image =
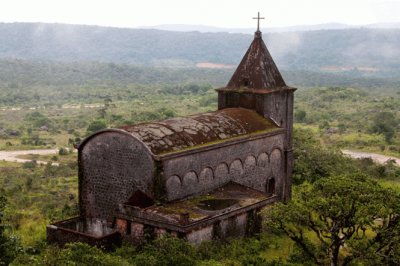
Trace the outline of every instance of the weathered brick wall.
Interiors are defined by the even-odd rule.
[[[126,134],[115,131],[107,131],[95,135],[80,147],[79,152],[79,163],[80,171],[79,175],[80,189],[80,202],[81,214],[85,217],[93,217],[103,219],[112,219],[117,208],[118,204],[126,202],[135,191],[139,189],[151,197],[153,196],[153,178],[155,170],[153,159],[144,145],[133,137]]]
[[[220,186],[231,180],[249,187],[265,192],[268,179],[274,178],[276,186],[275,192],[281,195],[284,181],[283,154],[284,134],[270,136],[263,139],[252,140],[245,142],[212,150],[200,152],[171,159],[164,161],[163,165],[164,171],[164,178],[168,200],[174,200],[183,198],[192,195],[205,193]]]
[[[284,90],[269,94],[259,98],[259,108],[257,112],[264,115],[266,117],[270,117],[282,127],[286,129],[286,134],[284,142],[284,155],[284,173],[286,177],[284,181],[283,188],[283,192],[282,196],[285,201],[291,199],[291,184],[293,163],[292,146],[293,122],[293,110],[294,90]]]

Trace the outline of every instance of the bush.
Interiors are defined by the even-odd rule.
[[[372,121],[371,130],[372,133],[383,134],[387,143],[391,143],[393,138],[396,131],[395,127],[397,124],[396,118],[394,114],[395,113],[387,112],[381,112],[376,115],[375,116]]]
[[[161,266],[172,265],[177,266],[196,265],[196,260],[199,258],[194,247],[190,245],[187,241],[173,237],[168,236],[164,236],[155,240],[153,243],[145,245],[139,254],[134,260],[134,264],[140,266],[140,265],[147,266]]]
[[[203,107],[211,106],[217,104],[217,97],[213,94],[208,94],[204,96],[199,100],[199,104],[202,108]]]
[[[69,154],[69,150],[66,148],[61,147],[59,150],[59,155],[68,155]]]
[[[81,243],[73,243],[67,244],[65,249],[61,250],[58,257],[56,261],[56,265],[85,265],[89,266],[96,265],[114,265],[118,266],[123,265],[130,265],[127,261],[118,256],[106,253],[99,249],[95,247],[90,246],[87,244]]]
[[[4,212],[6,207],[7,201],[5,197],[1,195],[0,196],[0,265],[7,265],[14,260],[14,259],[18,254],[21,250],[18,239],[15,237],[6,235],[6,230],[9,226],[4,223]]]
[[[31,160],[33,161],[30,161],[23,163],[22,167],[25,169],[32,169],[36,168],[37,164],[36,160]]]
[[[303,110],[299,110],[297,111],[296,111],[294,115],[295,119],[295,122],[300,123],[302,123],[306,121],[306,119],[307,113]]]
[[[107,128],[107,125],[105,121],[103,120],[95,120],[88,125],[87,129],[87,133],[88,135],[96,132],[103,129]]]

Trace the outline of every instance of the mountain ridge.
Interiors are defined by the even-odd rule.
[[[0,58],[17,58],[27,60],[44,60],[68,62],[85,61],[94,61],[157,67],[194,67],[200,63],[209,63],[216,65],[237,65],[248,47],[253,37],[249,34],[233,33],[216,33],[182,32],[165,31],[153,29],[134,29],[62,24],[30,23],[0,23]],[[324,30],[301,32],[273,33],[264,34],[263,38],[279,68],[290,70],[303,70],[336,72],[357,70],[363,72],[390,71],[398,71],[400,67],[400,29],[364,29]]]
[[[361,25],[353,25],[341,23],[332,22],[330,23],[315,24],[305,25],[300,25],[280,27],[261,27],[261,30],[266,33],[271,33],[305,31],[327,30],[350,29],[358,29],[362,28],[373,29],[400,29],[400,22],[394,23],[377,23]],[[205,25],[177,24],[161,24],[157,25],[136,27],[138,28],[147,29],[154,29],[172,31],[179,31],[183,32],[196,31],[205,33],[206,32],[219,32],[236,33],[251,34],[256,30],[253,28],[239,28],[221,27]]]

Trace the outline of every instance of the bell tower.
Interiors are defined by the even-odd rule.
[[[218,93],[218,109],[233,108],[240,107],[254,110],[264,117],[272,120],[280,127],[286,129],[285,136],[284,152],[285,162],[285,179],[284,200],[290,199],[291,195],[291,180],[293,164],[292,136],[293,126],[293,95],[296,88],[287,86],[269,52],[262,38],[262,34],[259,28],[260,16],[258,12],[257,22],[257,31],[255,32],[254,39],[241,61],[227,85],[216,90]]]

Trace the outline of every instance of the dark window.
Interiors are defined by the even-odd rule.
[[[131,221],[128,220],[127,223],[127,227],[126,234],[129,235],[131,234]]]
[[[268,179],[266,191],[269,194],[274,194],[275,192],[275,179],[273,178],[269,178],[271,179]]]
[[[243,78],[243,86],[246,87],[250,85],[249,79],[245,78],[244,80]]]

